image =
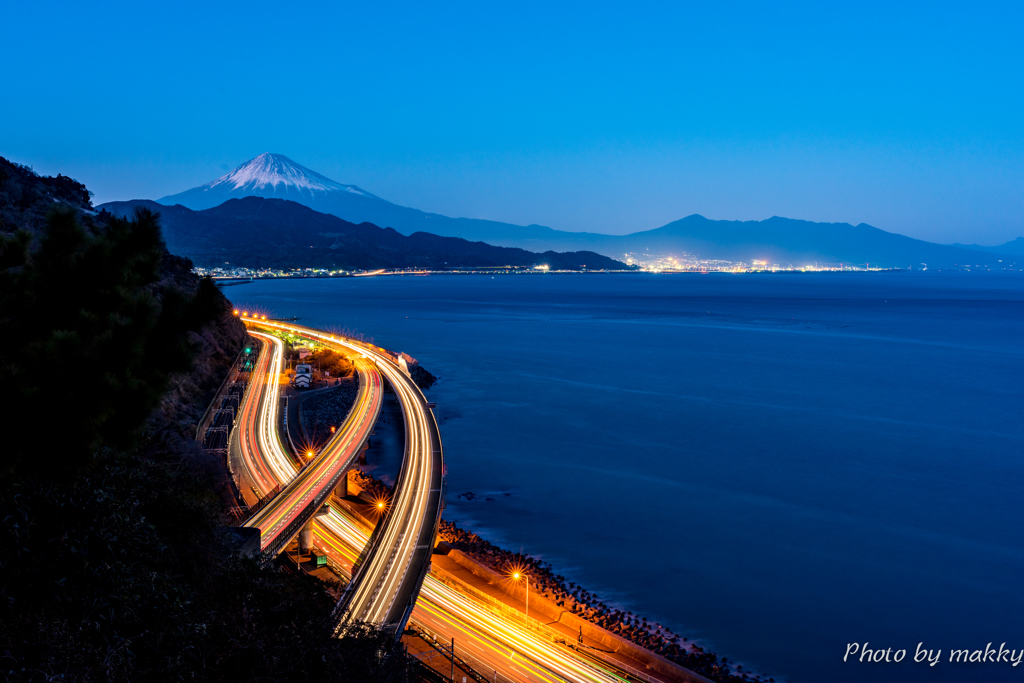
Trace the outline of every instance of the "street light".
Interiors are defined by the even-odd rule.
[[[375,496],[372,501],[373,511],[378,514],[383,514],[386,512],[390,502],[386,496]]]
[[[527,622],[529,617],[529,577],[525,573],[515,569],[512,574],[512,579],[518,582],[520,578],[524,578],[526,582],[526,602],[525,600],[526,607],[525,614]]]

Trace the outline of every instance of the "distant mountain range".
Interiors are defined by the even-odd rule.
[[[530,266],[545,265],[554,270],[616,270],[628,268],[625,264],[592,252],[560,253],[537,253],[419,232],[408,236],[367,223],[357,225],[334,216],[318,212],[294,201],[256,197],[230,199],[212,208],[196,211],[181,205],[167,206],[148,200],[136,200],[98,205],[96,209],[120,216],[131,216],[138,207],[161,213],[165,241],[171,253],[189,257],[197,265],[207,267],[223,266],[227,263],[240,267],[361,269],[400,268],[421,268],[440,269],[461,267]]]
[[[1024,256],[1024,237],[1019,237],[1014,240],[1002,245],[994,246],[967,245],[955,244],[951,246],[974,250],[1014,256]]]
[[[397,205],[355,186],[338,183],[277,154],[262,154],[211,183],[158,200],[161,205],[179,204],[195,210],[210,209],[230,199],[251,196],[288,199],[353,223],[367,222],[409,235],[418,231],[540,252],[590,251],[623,261],[629,256],[641,261],[688,254],[699,258],[749,263],[754,260],[796,265],[819,263],[872,264],[887,267],[947,267],[1008,265],[1012,261],[1024,262],[1024,238],[999,247],[940,245],[884,231],[866,224],[820,223],[776,217],[761,221],[720,221],[692,215],[656,229],[619,236],[582,232],[566,232],[539,225],[521,226],[483,219],[453,218]]]
[[[1008,262],[1012,257],[970,249],[936,244],[884,231],[866,224],[822,223],[774,217],[761,221],[733,221],[711,220],[699,215],[692,215],[657,229],[620,236],[584,234],[579,237],[529,242],[535,246],[550,245],[554,248],[589,248],[600,253],[630,253],[639,258],[684,252],[705,258],[747,262],[762,260],[772,263],[800,265],[839,263],[920,269],[925,265],[930,268],[987,265],[999,265],[1000,258]]]

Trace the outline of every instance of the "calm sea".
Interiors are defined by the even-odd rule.
[[[466,275],[260,282],[224,290],[236,303],[256,305],[308,325],[356,331],[393,350],[408,352],[442,380],[427,394],[437,402],[449,468],[447,516],[509,548],[541,556],[603,599],[648,616],[759,672],[790,682],[1024,680],[1024,665],[948,663],[949,649],[1024,648],[1024,275],[924,273],[731,275]],[[842,663],[848,642],[909,651],[901,664]],[[943,656],[935,667],[912,663],[918,642]]]

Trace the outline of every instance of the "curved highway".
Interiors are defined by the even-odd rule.
[[[250,375],[250,380],[240,403],[236,425],[229,447],[232,453],[232,459],[242,464],[250,480],[262,495],[268,495],[278,487],[283,485],[294,476],[294,469],[289,467],[286,471],[272,468],[271,461],[260,454],[260,437],[263,424],[263,414],[267,412],[266,401],[272,400],[276,403],[277,374],[270,371],[272,366],[279,372],[282,348],[279,341],[274,345],[274,339],[268,335],[253,334],[261,343],[260,351]]]
[[[355,364],[361,380],[355,403],[343,425],[315,458],[297,473],[282,446],[277,425],[279,418],[277,383],[281,373],[283,346],[281,340],[270,335],[253,332],[265,345],[257,361],[256,382],[250,385],[260,390],[247,393],[240,410],[242,430],[237,444],[252,478],[265,484],[275,481],[285,487],[269,503],[242,525],[261,530],[261,550],[271,557],[283,548],[326,501],[367,439],[379,415],[383,388],[381,376],[371,364],[357,359]]]
[[[338,624],[356,620],[402,630],[407,622],[429,565],[439,522],[443,498],[443,451],[436,421],[422,392],[388,353],[380,349],[306,327],[260,320],[245,319],[246,325],[289,333],[370,360],[389,382],[399,398],[405,420],[406,442],[402,468],[395,486],[389,508],[373,534],[362,561],[338,604]]]
[[[408,616],[400,592],[418,577],[411,575],[412,551],[418,550],[405,537],[416,531],[415,524],[387,524],[402,517],[431,514],[424,496],[439,493],[423,486],[435,474],[439,480],[442,464],[432,467],[433,445],[427,438],[437,426],[421,392],[390,359],[369,346],[307,328],[258,321],[263,325],[343,349],[353,357],[365,356],[377,362],[378,369],[396,389],[406,418],[406,457],[388,515],[372,531],[343,508],[331,502],[329,514],[314,521],[316,543],[328,556],[334,569],[347,577],[362,553],[361,571],[347,593],[347,618],[362,618],[379,624],[403,625]],[[440,636],[445,643],[454,637],[458,640],[457,653],[471,661],[480,673],[506,683],[610,683],[634,680],[570,648],[556,643],[429,575],[411,596],[416,605],[411,618],[417,625]],[[252,410],[247,399],[240,410],[239,434],[252,445],[248,466],[264,492],[293,480],[297,466],[283,453],[276,431],[275,410],[267,414]],[[281,342],[278,338],[252,331],[266,344],[257,362],[252,387],[266,388],[279,375]],[[424,542],[428,561],[436,533],[436,519],[422,521],[417,537]],[[252,397],[270,408],[270,397],[263,390]],[[405,552],[405,568],[391,559]],[[405,613],[402,623],[395,624],[394,615]],[[368,542],[376,545],[376,552],[366,552]],[[259,378],[273,369],[279,370],[267,379]],[[359,411],[354,407],[348,419],[355,419]],[[409,482],[419,482],[418,490]],[[429,541],[423,537],[429,528]]]

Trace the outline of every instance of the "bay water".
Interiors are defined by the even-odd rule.
[[[387,349],[409,353],[441,380],[426,395],[436,401],[448,468],[447,517],[506,548],[545,558],[561,573],[609,603],[648,617],[778,682],[1024,680],[1024,664],[948,662],[952,649],[1024,648],[1024,497],[1024,276],[1017,273],[895,272],[891,273],[443,275],[260,281],[224,290],[238,306],[259,308],[277,317],[298,316],[304,325],[359,333]],[[903,662],[871,663],[844,656],[853,642],[873,650],[908,650]],[[943,654],[935,666],[913,661],[918,644]]]

